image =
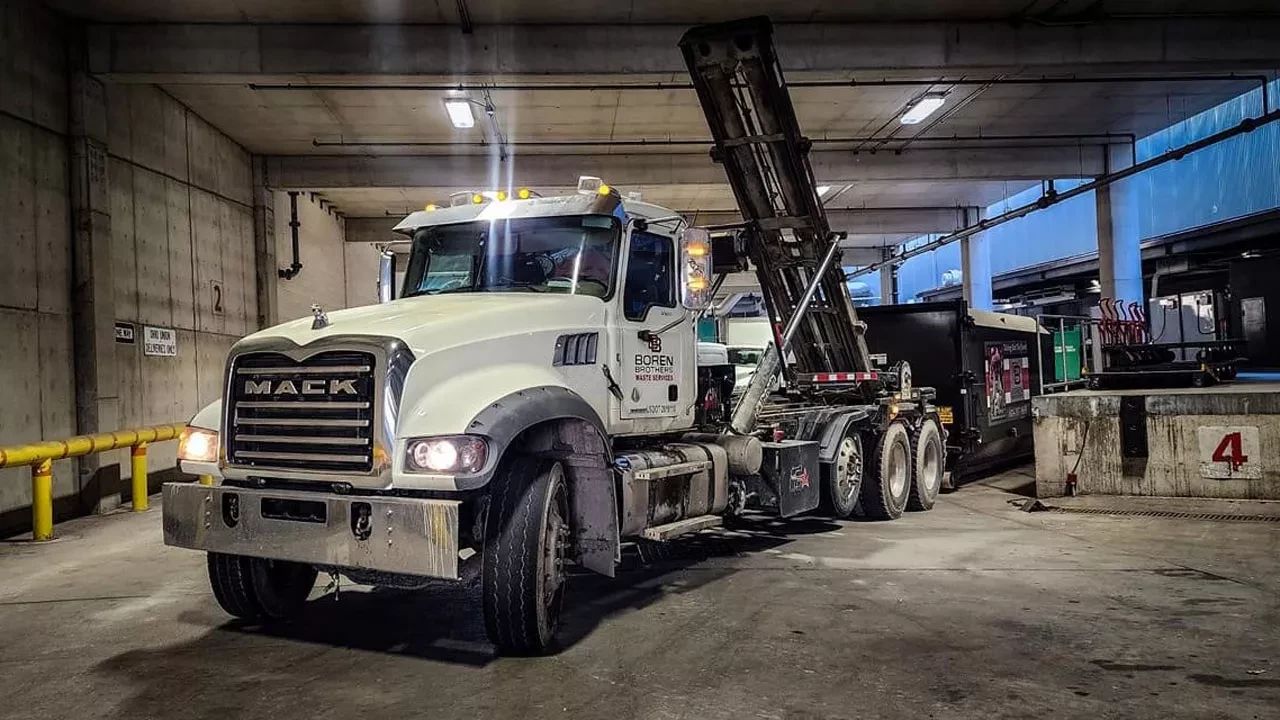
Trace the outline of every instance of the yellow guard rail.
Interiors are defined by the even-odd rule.
[[[32,488],[33,541],[53,540],[53,494],[52,461],[131,447],[132,475],[132,507],[135,512],[142,512],[148,509],[147,476],[147,446],[151,443],[178,439],[187,426],[183,424],[168,424],[130,430],[73,437],[59,441],[50,441],[16,446],[0,447],[0,469],[25,466],[31,466]]]

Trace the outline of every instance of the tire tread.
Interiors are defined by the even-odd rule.
[[[208,574],[215,598],[220,606],[232,616],[249,621],[256,621],[262,619],[262,609],[251,580],[247,559],[241,556],[210,552],[207,555]]]
[[[935,503],[937,492],[929,497],[920,484],[922,468],[919,461],[919,444],[926,424],[931,424],[936,428],[935,433],[940,445],[940,461],[945,463],[946,449],[942,441],[941,424],[934,415],[928,415],[918,427],[911,428],[909,432],[910,440],[909,450],[911,463],[913,467],[913,475],[906,508],[909,511],[926,511],[932,509]]]
[[[518,456],[509,460],[493,481],[493,500],[486,525],[482,577],[482,595],[486,629],[490,639],[502,654],[529,655],[546,652],[548,643],[540,639],[537,607],[530,605],[537,592],[537,571],[543,508],[551,484],[543,480],[551,470],[550,462],[527,456]]]
[[[893,520],[901,516],[905,508],[905,501],[900,508],[893,505],[886,474],[885,439],[891,434],[895,433],[894,427],[901,427],[902,423],[895,421],[889,425],[884,434],[879,436],[869,432],[864,438],[864,452],[867,445],[871,445],[870,462],[864,465],[864,475],[860,498],[861,510],[866,517],[881,520]],[[910,439],[908,435],[907,444],[907,451],[910,456]],[[913,464],[908,456],[909,473]],[[908,477],[908,488],[913,480],[912,476]]]

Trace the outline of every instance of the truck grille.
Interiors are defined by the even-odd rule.
[[[228,460],[231,465],[254,468],[364,473],[372,471],[375,408],[374,357],[370,353],[346,351],[321,352],[300,362],[282,354],[269,352],[250,353],[235,358],[231,370],[231,387],[228,400]]]

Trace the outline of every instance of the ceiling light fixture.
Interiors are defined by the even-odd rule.
[[[816,189],[818,194],[821,199],[831,190],[831,186],[827,185],[819,185]]]
[[[471,106],[471,101],[464,99],[446,99],[444,104],[450,120],[454,128],[461,129],[465,129],[474,127],[475,121]]]
[[[945,95],[925,95],[911,104],[900,118],[900,123],[906,125],[914,125],[920,123],[939,109],[945,102]]]

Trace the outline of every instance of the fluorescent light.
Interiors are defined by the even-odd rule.
[[[945,97],[938,95],[929,95],[921,98],[912,104],[900,118],[902,124],[911,125],[918,124],[935,112],[945,103]]]
[[[460,129],[473,128],[475,123],[470,101],[463,99],[449,99],[444,103],[451,122],[454,127]]]
[[[827,185],[819,185],[816,189],[818,194],[821,199],[831,190],[831,186]]]

